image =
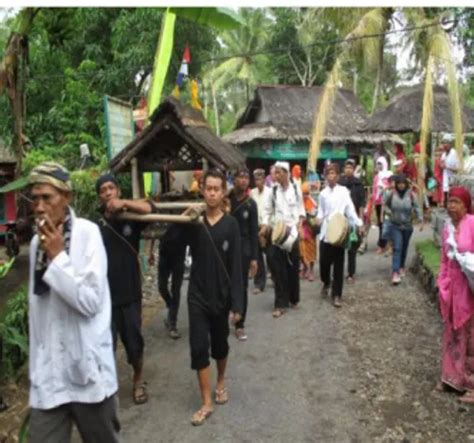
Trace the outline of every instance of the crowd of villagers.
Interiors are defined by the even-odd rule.
[[[376,254],[392,254],[391,283],[398,286],[404,277],[407,252],[415,221],[423,230],[423,200],[416,185],[417,176],[400,145],[390,154],[382,147],[374,155],[375,175],[367,193],[362,183],[364,172],[354,159],[345,160],[341,171],[336,163],[325,165],[324,177],[309,171],[304,179],[301,166],[279,161],[268,171],[260,169],[250,172],[244,165],[231,176],[217,169],[196,175],[190,190],[201,194],[205,204],[202,223],[183,226],[171,225],[159,243],[159,291],[169,308],[165,323],[171,338],[178,339],[177,319],[185,249],[189,245],[193,259],[188,288],[189,339],[192,369],[197,371],[202,405],[192,416],[192,425],[202,425],[212,413],[214,404],[222,405],[230,401],[225,378],[229,344],[230,321],[238,341],[248,340],[245,326],[248,304],[248,275],[254,279],[254,293],[264,292],[267,277],[266,264],[274,284],[275,300],[272,316],[279,319],[291,308],[300,308],[300,280],[315,281],[314,265],[318,259],[322,297],[331,294],[334,307],[341,308],[343,283],[356,284],[357,254],[367,251],[367,233],[373,219],[377,220],[379,232]],[[137,405],[148,401],[147,385],[143,378],[144,339],[141,332],[142,300],[138,246],[143,223],[124,220],[117,216],[125,212],[148,214],[155,210],[151,201],[123,199],[115,176],[106,174],[97,180],[96,189],[101,215],[98,225],[77,216],[71,206],[73,190],[68,171],[58,163],[48,162],[33,169],[28,179],[36,232],[30,247],[29,310],[30,358],[30,442],[70,442],[72,423],[76,425],[84,442],[117,442],[120,430],[116,400],[118,385],[114,353],[118,338],[123,342],[129,363],[133,367],[132,398]],[[442,236],[442,259],[438,279],[441,313],[444,325],[441,378],[436,387],[439,391],[453,390],[460,393],[459,401],[474,403],[474,218],[469,190],[452,184],[452,177],[461,170],[451,136],[445,135],[437,152],[432,184],[428,187],[436,204],[446,206],[448,217]],[[352,229],[347,243],[334,245],[330,238],[331,223],[337,214],[348,220]],[[218,381],[212,394],[209,359],[216,359]],[[280,237],[274,235],[278,226],[283,226]],[[167,289],[171,275],[172,291]],[[347,271],[344,276],[346,253]]]

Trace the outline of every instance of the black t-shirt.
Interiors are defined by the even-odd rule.
[[[188,303],[196,305],[210,314],[220,314],[231,311],[243,313],[243,287],[241,265],[241,254],[239,229],[237,221],[229,215],[224,215],[215,225],[211,226],[205,216],[203,224],[184,225],[180,226],[184,241],[190,245],[192,257],[192,265],[189,283],[188,296]]]
[[[173,262],[184,262],[186,249],[186,244],[182,236],[182,230],[180,226],[176,224],[171,224],[165,232],[159,243],[159,255],[168,259],[173,260]]]
[[[229,195],[231,206],[231,215],[238,221],[242,245],[241,248],[243,257],[249,258],[252,260],[256,260],[258,255],[258,211],[256,203],[252,198],[247,197],[243,200],[238,200],[233,192]]]
[[[355,207],[357,214],[359,213],[359,209],[365,206],[365,201],[366,199],[364,186],[358,178],[354,177],[350,178],[344,175],[340,177],[339,184],[346,187],[350,192],[351,199]]]
[[[108,260],[108,279],[113,306],[123,306],[141,300],[142,295],[141,286],[141,272],[139,262],[139,244],[141,232],[146,226],[146,223],[101,218],[99,224]]]

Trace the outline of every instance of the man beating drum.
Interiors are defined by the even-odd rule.
[[[320,274],[323,285],[321,291],[322,296],[328,295],[331,284],[331,267],[333,268],[332,283],[332,299],[334,307],[341,307],[341,301],[343,285],[345,246],[350,227],[357,227],[361,236],[363,229],[363,221],[358,217],[348,189],[338,184],[339,174],[339,168],[337,164],[328,164],[325,169],[326,186],[320,195],[317,220],[321,227],[320,236]]]
[[[289,306],[297,308],[300,298],[299,267],[300,254],[299,249],[298,234],[301,230],[301,226],[306,215],[301,190],[289,176],[289,162],[279,161],[275,163],[275,176],[277,184],[273,186],[265,201],[260,236],[264,237],[269,230],[269,221],[272,217],[274,221],[274,231],[272,237],[272,245],[268,248],[267,259],[275,284],[275,303],[273,313],[274,318],[280,318]]]

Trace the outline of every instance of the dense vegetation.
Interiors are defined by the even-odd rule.
[[[59,151],[63,161],[73,170],[79,163],[79,144],[88,143],[97,164],[105,156],[105,145],[102,97],[107,94],[136,104],[149,83],[163,13],[163,9],[127,8],[41,8],[36,16],[28,36],[28,69],[26,87],[26,111],[25,134],[31,142],[30,165],[46,157],[57,157]],[[189,43],[191,53],[190,76],[199,79],[201,99],[211,124],[216,125],[216,114],[219,119],[221,134],[232,130],[238,116],[259,83],[280,83],[310,85],[323,85],[341,46],[330,43],[344,37],[365,10],[361,8],[346,9],[343,15],[327,9],[321,17],[321,10],[304,8],[263,8],[259,9],[243,9],[239,11],[246,25],[232,31],[218,31],[178,17],[172,60],[163,93],[169,94],[173,88],[185,44]],[[393,48],[387,44],[385,48],[380,104],[384,103],[400,82],[423,73],[423,63],[415,63],[409,72],[397,72]],[[370,111],[374,90],[374,74],[361,60],[345,71],[341,80],[345,86],[355,90],[366,107]],[[452,32],[452,38],[466,53],[463,63],[468,67],[472,64],[472,27],[468,26],[473,17],[472,9],[452,9],[461,19]],[[12,139],[12,117],[6,94],[0,95],[0,136],[8,142]],[[6,40],[17,19],[12,13],[0,28],[0,57],[6,45]],[[421,12],[428,17],[438,14],[440,9],[403,10],[404,17],[412,17]],[[473,103],[474,92],[471,80],[463,85],[464,100]],[[411,47],[416,60],[422,60],[420,43]],[[217,100],[214,107],[212,92]]]

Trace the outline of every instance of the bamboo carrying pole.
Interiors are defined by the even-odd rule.
[[[139,214],[128,212],[124,212],[117,216],[119,219],[124,220],[136,221],[153,223],[157,222],[168,223],[198,223],[202,221],[202,219],[198,213],[190,215],[183,215],[161,214]]]
[[[161,210],[186,209],[192,207],[198,210],[204,209],[205,205],[204,201],[190,201],[186,202],[151,202],[156,209]]]

